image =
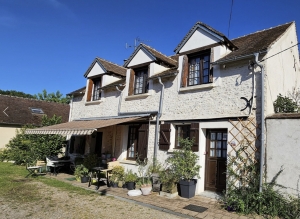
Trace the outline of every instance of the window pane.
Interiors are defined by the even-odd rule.
[[[217,133],[217,140],[222,140],[222,133]]]
[[[208,63],[209,59],[210,56],[206,55],[208,56],[204,56],[204,61],[207,61]]]
[[[222,142],[221,141],[217,141],[217,148],[221,149],[222,147]]]
[[[216,142],[212,141],[210,143],[210,148],[215,148],[215,143]]]
[[[227,151],[226,150],[222,150],[222,157],[225,158],[227,157]]]
[[[203,84],[208,83],[209,82],[209,78],[210,77],[206,76],[204,77],[203,78]]]
[[[221,157],[221,150],[217,150],[216,152],[216,156],[219,157]]]
[[[216,136],[216,133],[211,133],[211,140],[215,140]]]
[[[209,73],[208,69],[204,69],[206,70],[203,70],[203,76],[208,76],[209,74]]]
[[[225,141],[222,142],[222,147],[223,149],[227,149],[227,142]]]
[[[210,157],[214,157],[215,156],[214,149],[210,150]]]
[[[209,68],[209,62],[204,62],[203,65],[204,70],[205,69]]]
[[[223,133],[223,140],[226,140],[227,142],[227,133]]]

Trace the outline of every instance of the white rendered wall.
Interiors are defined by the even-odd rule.
[[[141,48],[134,57],[127,66],[130,68],[130,67],[145,63],[153,61],[153,59],[146,54]]]
[[[16,131],[20,129],[13,127],[0,127],[0,150],[5,148],[5,145],[8,144],[11,139],[16,136]]]
[[[275,44],[271,48],[268,53],[264,58],[271,57],[264,62],[266,71],[265,87],[266,105],[266,116],[274,113],[273,104],[280,92],[284,96],[288,96],[288,92],[292,90],[292,87],[300,87],[300,75],[299,62],[298,47],[296,46],[286,51],[279,53],[280,52],[298,43],[296,34],[295,25],[293,24]],[[280,53],[277,55],[274,54]]]
[[[89,73],[87,77],[89,77],[87,78],[91,77],[105,73],[104,69],[96,62],[93,67]]]
[[[298,195],[297,190],[297,185],[300,175],[300,163],[299,159],[300,151],[300,138],[299,140],[300,132],[300,118],[296,119],[266,119],[267,133],[266,162],[267,172],[267,182],[270,182],[273,178],[279,171],[282,165],[284,171],[278,176],[277,183],[288,188],[280,190],[294,195]]]

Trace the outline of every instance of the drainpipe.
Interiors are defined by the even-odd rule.
[[[119,101],[118,108],[118,116],[120,113],[121,104],[123,93],[119,88],[117,85],[116,88],[120,93]]]
[[[262,83],[261,90],[262,88],[261,95],[261,144],[260,163],[260,173],[259,190],[260,194],[262,191],[263,177],[264,171],[264,161],[265,147],[264,142],[265,144],[264,137],[265,124],[264,117],[264,70],[263,65],[259,64],[258,62],[258,58],[259,54],[258,53],[254,53],[255,59],[255,64],[260,67],[261,71],[261,85]]]
[[[156,161],[157,155],[158,142],[159,128],[159,120],[162,114],[162,109],[164,93],[164,85],[161,80],[161,77],[158,77],[159,82],[162,86],[161,95],[160,94],[159,110],[157,114],[156,121],[156,128],[154,144],[154,151],[153,164],[154,166]]]

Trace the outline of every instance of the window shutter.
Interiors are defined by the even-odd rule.
[[[199,123],[192,123],[190,129],[190,139],[193,139],[194,140],[193,145],[191,149],[193,149],[191,150],[195,152],[199,151]]]
[[[131,69],[130,72],[129,85],[128,92],[128,96],[130,96],[134,94],[134,79],[135,73],[133,69]]]
[[[87,94],[86,101],[91,101],[92,92],[93,86],[93,81],[90,79],[88,79],[88,83]]]
[[[162,150],[169,150],[170,146],[170,139],[171,127],[170,129],[171,124],[161,124],[160,127],[159,145],[159,149]]]
[[[181,85],[181,87],[187,87],[187,84],[189,69],[188,56],[186,55],[183,56],[182,70]]]
[[[146,158],[147,158],[147,154],[148,138],[148,131],[149,125],[147,124],[142,124],[138,130],[138,137],[137,152],[140,159],[143,160]]]
[[[213,67],[212,62],[214,62],[214,48],[211,48],[210,59],[210,71],[209,82],[213,82]]]

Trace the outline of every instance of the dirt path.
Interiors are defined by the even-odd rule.
[[[36,197],[34,200],[26,201],[26,197],[19,200],[12,200],[8,198],[0,197],[0,218],[6,219],[17,218],[35,218],[56,219],[60,218],[67,219],[84,219],[103,218],[107,219],[112,218],[119,218],[123,219],[128,218],[153,218],[158,219],[162,218],[167,219],[175,219],[180,217],[138,205],[113,198],[109,196],[101,196],[97,193],[88,195],[81,195],[74,193],[65,191],[48,186],[40,182],[31,182],[35,189]],[[22,192],[20,190],[14,192]]]

